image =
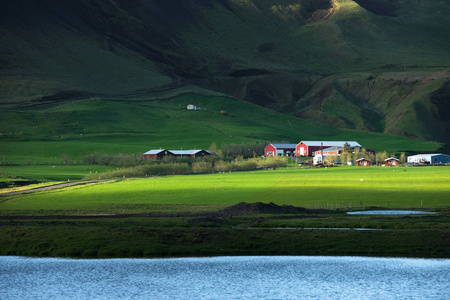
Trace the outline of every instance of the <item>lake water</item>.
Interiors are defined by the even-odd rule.
[[[450,299],[450,259],[367,258],[363,257],[262,257],[224,257],[202,258],[152,259],[113,259],[87,260],[40,258],[0,257],[0,299],[172,299],[419,299]]]

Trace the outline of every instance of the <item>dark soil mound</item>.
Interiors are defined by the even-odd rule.
[[[248,203],[242,202],[235,205],[231,206],[219,211],[220,214],[232,215],[236,215],[254,213],[305,213],[306,209],[304,208],[287,205],[280,206],[273,203],[268,204],[259,202],[253,203]]]

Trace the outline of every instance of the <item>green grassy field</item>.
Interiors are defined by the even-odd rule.
[[[157,177],[142,179],[133,179],[110,183],[102,183],[80,187],[73,187],[60,190],[2,198],[0,212],[5,215],[10,212],[28,210],[36,211],[41,210],[96,212],[112,213],[124,210],[131,212],[139,212],[159,209],[165,205],[189,207],[198,205],[203,209],[216,209],[242,202],[272,202],[279,205],[289,205],[313,208],[343,209],[348,208],[360,208],[373,206],[391,208],[413,208],[434,209],[447,208],[450,204],[450,187],[448,183],[450,178],[450,167],[415,167],[403,168],[371,167],[367,168],[347,167],[338,167],[327,169],[310,169],[292,168],[263,171]]]
[[[69,165],[23,165],[19,166],[0,166],[0,181],[4,178],[16,178],[16,177],[40,181],[57,181],[80,180],[92,174],[104,172],[110,170],[116,169],[117,168],[99,165],[77,165],[73,166]]]

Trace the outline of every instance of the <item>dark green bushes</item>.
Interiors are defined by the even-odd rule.
[[[83,164],[94,164],[110,166],[123,167],[132,167],[143,163],[143,158],[141,154],[136,155],[132,154],[133,155],[121,154],[113,155],[102,153],[95,152],[93,154],[82,157]]]
[[[249,142],[251,143],[231,144],[223,145],[222,148],[223,155],[226,157],[233,157],[242,156],[245,158],[249,158],[257,156],[261,156],[264,155],[264,150],[268,143],[266,142]]]
[[[196,173],[210,173],[215,172],[251,170],[266,168],[274,168],[286,166],[287,162],[287,158],[281,157],[275,157],[253,158],[245,160],[240,156],[233,161],[220,160],[212,158],[196,159],[191,159],[188,161],[185,159],[179,161],[175,160],[167,160],[147,162],[136,166],[124,168],[119,168],[113,171],[109,171],[101,174],[101,178],[119,178],[140,177],[162,175],[187,174]],[[96,174],[89,177],[97,178],[100,174]]]
[[[149,164],[139,165],[134,167],[122,168],[116,170],[103,173],[101,175],[102,178],[139,177],[160,175],[164,175],[183,174],[192,173],[192,167],[185,163],[162,163],[160,164]],[[94,176],[97,177],[98,173]]]

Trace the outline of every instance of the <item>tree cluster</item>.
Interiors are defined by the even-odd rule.
[[[260,156],[264,155],[264,150],[267,145],[267,143],[263,142],[247,142],[249,143],[234,144],[230,144],[222,145],[222,149],[221,149],[224,157],[234,157],[241,156],[244,158],[248,158]]]

